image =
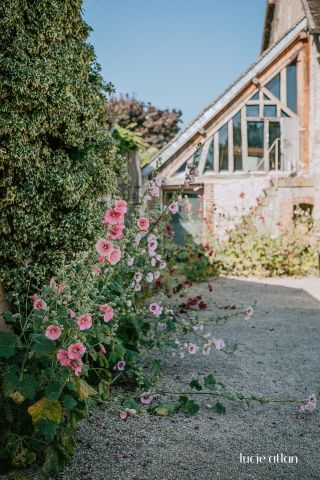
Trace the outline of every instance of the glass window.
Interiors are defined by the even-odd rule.
[[[279,99],[280,99],[280,74],[278,74],[270,81],[265,85],[268,90],[276,97]]]
[[[219,170],[228,170],[228,125],[226,124],[220,128],[219,133]]]
[[[297,73],[296,62],[294,62],[288,66],[286,70],[286,80],[287,104],[290,109],[294,112],[296,113],[297,111]]]
[[[277,169],[280,169],[280,142],[275,142],[276,140],[280,138],[280,123],[278,122],[271,122],[270,120],[269,125],[269,146],[270,148],[274,142],[274,147],[270,150],[269,155],[269,169],[271,170],[275,170],[276,168],[276,162],[277,164]]]
[[[233,149],[234,165],[234,169],[235,171],[242,170],[242,148],[241,125],[241,114],[239,111],[233,118],[232,120],[233,124]]]
[[[186,170],[187,165],[187,161],[185,161],[179,168],[175,173],[177,174],[184,173]]]
[[[204,168],[204,172],[209,171],[213,171],[214,169],[214,140],[212,140],[210,144],[206,159]]]
[[[286,114],[287,113],[282,110],[281,111],[281,117],[288,117],[288,115]]]
[[[264,162],[261,161],[264,155],[264,121],[248,121],[247,124],[248,151],[248,167],[249,171],[264,170]]]
[[[264,116],[267,117],[276,117],[277,115],[277,110],[276,105],[264,105]]]
[[[249,99],[252,100],[259,100],[259,91],[258,91]]]
[[[247,105],[246,109],[247,117],[259,117],[259,105]]]

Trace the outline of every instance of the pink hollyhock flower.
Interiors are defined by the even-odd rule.
[[[105,214],[105,216],[103,222],[106,225],[110,225],[123,224],[124,222],[124,214],[123,209],[116,208],[112,208],[108,210],[107,210]]]
[[[317,402],[317,400],[315,395],[311,395],[308,399],[307,403],[299,407],[299,412],[302,413],[309,413],[313,412],[316,408]]]
[[[142,273],[138,271],[139,272],[135,272],[134,277],[134,278],[137,283],[141,282],[141,281],[143,277]]]
[[[176,214],[179,210],[179,207],[177,202],[173,202],[173,203],[169,205],[169,209],[172,214]]]
[[[111,265],[115,265],[116,264],[121,260],[122,253],[120,249],[121,248],[114,248],[111,252],[108,257],[108,259]]]
[[[81,342],[77,342],[72,344],[68,347],[68,354],[70,359],[75,360],[80,359],[84,354],[86,350],[86,348]]]
[[[222,350],[226,346],[224,341],[221,339],[213,339],[215,346],[216,349],[218,350]]]
[[[144,405],[148,405],[153,401],[154,397],[150,392],[150,391],[146,392],[141,393],[140,398],[140,402]]]
[[[166,267],[167,266],[165,261],[162,261],[159,266],[160,269],[165,269]]]
[[[54,289],[56,285],[56,283],[54,278],[53,276],[50,280],[49,284],[50,288]]]
[[[102,238],[100,238],[97,243],[96,245],[96,249],[100,256],[105,257],[109,256],[114,247],[113,247],[112,243]]]
[[[65,283],[61,283],[57,288],[56,290],[56,294],[59,295],[61,294],[66,287],[66,284]]]
[[[70,366],[70,359],[67,350],[59,349],[57,353],[57,358],[61,365],[64,366]]]
[[[127,212],[127,202],[125,200],[121,199],[114,201],[114,207],[118,210],[124,214]]]
[[[140,217],[137,222],[137,224],[138,228],[142,231],[147,232],[149,227],[149,222],[148,218],[144,217]]]
[[[75,318],[76,316],[76,312],[72,311],[74,310],[70,310],[69,309],[68,314],[70,318]]]
[[[128,413],[125,411],[120,411],[119,414],[121,420],[126,420],[128,416]]]
[[[134,286],[134,291],[141,291],[141,285],[138,283],[137,282]]]
[[[31,296],[31,300],[34,302],[39,298],[37,294],[35,294]]]
[[[74,359],[70,361],[70,367],[74,372],[76,376],[80,376],[79,375],[81,372],[83,366],[83,362],[79,357],[78,359]]]
[[[103,319],[104,317],[104,322],[109,322],[114,316],[114,311],[112,307],[108,305],[106,305],[106,308],[104,310],[104,314]]]
[[[154,277],[152,272],[149,272],[146,276],[146,278],[147,282],[151,283],[153,281]]]
[[[91,315],[87,313],[87,314],[80,315],[77,321],[77,324],[80,330],[85,330],[91,328],[92,324],[92,319]]]
[[[45,333],[46,337],[50,339],[51,340],[56,340],[60,337],[62,332],[60,327],[57,325],[51,325],[47,327]]]
[[[158,317],[162,314],[163,308],[164,307],[162,307],[156,303],[151,303],[149,307],[150,312],[154,315]]]
[[[248,307],[247,307],[244,313],[245,313],[245,319],[250,319],[253,314],[254,311],[252,307],[250,306]]]
[[[106,350],[104,346],[101,346],[100,351],[101,353],[105,354],[106,352]]]
[[[149,257],[156,257],[156,251],[154,249],[150,249],[149,247],[148,251]]]
[[[194,354],[196,353],[198,349],[196,345],[196,344],[190,342],[188,345],[188,351],[190,354]]]
[[[125,361],[122,360],[118,362],[116,366],[116,367],[118,371],[123,371],[125,369],[125,365],[126,365]]]
[[[93,266],[91,270],[92,275],[95,276],[99,274],[100,272],[101,274],[101,268],[97,266]]]
[[[134,261],[135,260],[131,257],[129,257],[127,261],[127,266],[131,267],[133,265]]]
[[[123,230],[125,227],[125,225],[124,224],[120,224],[118,225],[114,225],[110,227],[108,233],[108,237],[113,240],[116,240],[124,238],[123,231]]]
[[[47,309],[47,305],[45,301],[39,298],[36,298],[33,304],[33,309],[36,310],[45,310]]]
[[[160,276],[160,272],[159,271],[155,271],[154,274],[154,279],[157,280]]]

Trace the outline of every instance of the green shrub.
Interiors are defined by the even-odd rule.
[[[102,206],[98,199],[113,190],[120,169],[106,119],[105,95],[111,93],[111,87],[102,80],[92,47],[86,41],[90,30],[81,17],[82,0],[2,0],[0,7],[0,93],[0,246],[1,280],[10,288],[18,289],[17,267],[27,263],[37,282],[51,274],[64,257],[68,261],[77,253],[88,249],[96,235]]]

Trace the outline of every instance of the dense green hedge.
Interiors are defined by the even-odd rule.
[[[91,243],[99,226],[100,197],[113,189],[118,171],[113,141],[107,127],[105,97],[111,90],[111,86],[103,83],[92,47],[86,43],[90,30],[81,17],[81,0],[1,0],[0,5],[0,248],[1,279],[8,289],[14,281],[17,289],[17,268],[27,262],[28,268],[39,281],[41,277],[48,276],[61,261],[62,257],[70,258],[77,252],[86,250]]]

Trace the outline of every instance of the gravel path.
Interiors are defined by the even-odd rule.
[[[297,418],[292,415],[292,406],[285,404],[259,404],[241,405],[224,401],[227,411],[225,415],[219,415],[206,406],[210,400],[203,397],[200,401],[202,408],[197,415],[187,418],[180,414],[173,417],[156,417],[146,414],[131,418],[125,422],[120,420],[113,405],[95,409],[87,421],[82,423],[77,436],[78,450],[73,462],[61,474],[61,480],[227,480],[283,480],[305,480],[320,479],[319,437],[320,429],[320,417],[318,412],[304,418]],[[319,391],[319,351],[320,341],[319,302],[301,290],[272,285],[226,279],[220,279],[213,282],[215,291],[209,295],[223,305],[232,303],[238,306],[246,306],[257,300],[255,315],[250,320],[240,319],[230,320],[227,324],[212,328],[213,332],[230,344],[237,343],[239,348],[234,355],[230,356],[218,351],[212,352],[209,357],[188,355],[185,360],[167,358],[161,382],[169,389],[184,390],[191,378],[210,373],[234,389],[248,395],[285,396],[293,395],[302,398]],[[240,452],[244,455],[258,455],[267,457],[261,464],[240,464]],[[269,463],[269,457],[282,454],[298,457],[298,463]],[[202,292],[206,289],[205,285],[196,285],[189,294]],[[33,473],[29,480],[42,480],[41,475]],[[210,313],[205,312],[201,314],[210,318]]]

